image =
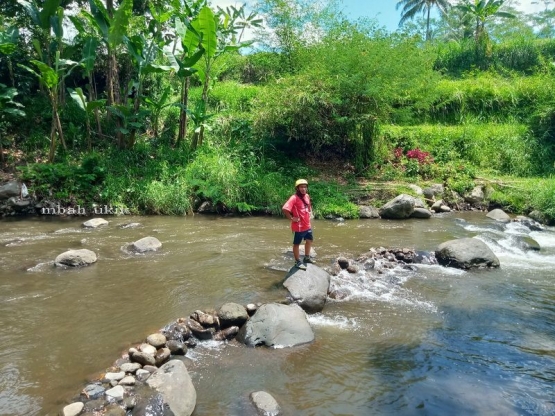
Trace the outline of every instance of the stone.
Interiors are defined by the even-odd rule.
[[[140,351],[148,354],[155,355],[157,351],[157,348],[156,348],[150,344],[146,343],[144,343],[140,345],[139,348]]]
[[[129,373],[133,374],[142,367],[141,364],[137,363],[125,363],[121,365],[120,366],[121,371],[126,372],[124,373]]]
[[[272,303],[262,305],[252,317],[243,326],[239,332],[236,339],[240,342],[253,347],[260,345],[264,345],[277,348],[290,347],[314,341],[314,334],[307,320],[305,312],[296,304],[290,305]]]
[[[146,353],[142,352],[137,352],[130,357],[132,361],[140,364],[144,366],[147,365],[155,365],[155,359],[153,355],[151,354]]]
[[[500,222],[507,223],[511,221],[511,220],[510,216],[500,209],[494,209],[486,214],[487,217],[495,220]]]
[[[331,276],[324,270],[312,264],[307,264],[307,269],[304,271],[294,268],[287,274],[283,286],[288,290],[292,300],[300,306],[308,313],[316,313],[322,311],[326,302],[330,284]]]
[[[100,385],[93,384],[89,384],[84,388],[82,392],[88,399],[92,400],[100,398],[104,394],[105,390],[105,388]]]
[[[132,243],[129,247],[133,252],[139,253],[152,252],[157,251],[162,247],[162,243],[154,237],[145,237]]]
[[[164,346],[165,346],[167,340],[165,336],[163,334],[159,333],[156,333],[149,335],[146,340],[146,342],[155,348],[158,349]]]
[[[119,371],[121,372],[109,372],[105,374],[104,379],[105,380],[110,381],[114,380],[117,381],[122,380],[125,376],[125,372],[123,371]]]
[[[87,266],[96,262],[97,260],[97,255],[93,251],[86,249],[80,249],[78,250],[69,250],[57,256],[55,260],[55,265],[59,267],[69,266],[70,267],[80,267]]]
[[[361,205],[357,208],[359,208],[359,218],[364,219],[375,219],[380,218],[379,210],[377,208],[369,206]]]
[[[267,416],[276,416],[280,414],[280,407],[276,400],[268,393],[264,391],[259,391],[253,392],[250,396],[253,403],[259,412]]]
[[[410,217],[414,210],[415,206],[415,198],[409,195],[402,194],[387,202],[379,211],[381,218],[388,219],[405,219]]]
[[[176,416],[190,416],[193,412],[196,405],[196,392],[190,376],[183,362],[178,360],[172,360],[162,366],[147,379],[146,384],[160,394],[167,409],[172,414]]]
[[[81,225],[85,228],[97,228],[101,226],[108,225],[109,222],[102,218],[93,218],[93,219],[86,221]]]
[[[499,260],[488,246],[481,240],[474,238],[462,238],[460,239],[447,241],[439,245],[435,252],[436,259],[440,265],[464,269],[479,268],[494,268],[500,266]]]
[[[21,186],[19,182],[15,181],[10,181],[0,186],[0,200],[6,200],[12,197],[19,197],[21,192]]]
[[[428,219],[431,218],[432,214],[428,209],[423,208],[419,207],[415,207],[414,210],[410,216],[412,218],[424,219]]]
[[[157,353],[155,356],[155,364],[158,368],[159,367],[169,360],[171,353],[171,351],[167,348],[161,348]]]
[[[246,309],[242,305],[235,303],[228,302],[222,305],[218,312],[218,316],[220,323],[221,328],[227,328],[233,326],[242,326],[246,322],[249,317]]]
[[[80,402],[76,402],[71,404],[64,407],[62,413],[63,416],[76,416],[80,414],[84,407],[84,403]]]
[[[123,400],[123,399],[125,392],[123,386],[119,385],[117,386],[112,388],[106,391],[105,393],[108,399],[113,399],[111,400],[119,401]]]
[[[183,343],[179,341],[175,340],[169,340],[171,341],[167,341],[167,346],[173,355],[185,355],[187,351],[187,346]]]
[[[119,381],[119,385],[126,386],[131,386],[136,384],[136,378],[130,375],[125,377]]]

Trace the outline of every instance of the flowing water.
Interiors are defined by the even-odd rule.
[[[265,390],[275,397],[287,415],[555,415],[555,231],[532,232],[519,224],[498,225],[481,213],[452,213],[426,220],[389,221],[377,220],[313,223],[318,264],[327,265],[340,254],[355,257],[373,247],[406,247],[429,251],[450,238],[477,237],[490,246],[502,262],[499,270],[467,272],[435,266],[419,266],[417,271],[394,269],[372,282],[345,272],[332,278],[332,286],[349,289],[351,295],[340,301],[329,301],[322,313],[308,317],[316,335],[314,343],[286,349],[248,348],[235,343],[204,342],[189,352],[188,367],[198,394],[195,415],[253,415],[248,396],[252,391]],[[291,239],[287,221],[279,218],[159,217],[109,217],[110,225],[96,230],[81,229],[82,218],[34,218],[0,221],[0,415],[56,415],[88,382],[108,367],[125,351],[176,318],[188,316],[193,310],[217,308],[226,302],[242,303],[280,301],[287,295],[281,283],[292,260],[284,254]],[[58,253],[75,248],[89,248],[99,255],[97,264],[78,270],[60,270],[51,264]],[[152,235],[164,243],[161,252],[133,256],[124,249],[127,243]],[[541,252],[520,251],[515,236],[531,236],[541,245]],[[139,228],[120,228],[127,222],[140,222]]]

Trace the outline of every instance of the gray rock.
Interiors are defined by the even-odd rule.
[[[280,407],[276,400],[269,393],[262,391],[259,391],[251,393],[250,397],[253,403],[259,412],[266,416],[276,416],[280,414]]]
[[[422,188],[414,184],[409,184],[408,187],[416,193],[416,195],[420,196],[423,195],[423,191]]]
[[[156,348],[150,344],[146,343],[144,343],[140,345],[139,348],[140,351],[148,354],[155,355],[157,351],[157,348]]]
[[[314,313],[322,311],[326,302],[331,278],[327,272],[320,268],[312,264],[307,264],[307,270],[305,271],[294,268],[287,274],[283,285],[289,292],[292,299],[308,313]]]
[[[541,224],[548,224],[549,222],[545,214],[537,210],[534,210],[528,214],[529,217],[535,221],[536,221]]]
[[[108,223],[109,222],[102,218],[94,218],[92,219],[87,221],[82,224],[83,227],[86,228],[97,228],[101,226],[107,225]]]
[[[84,407],[84,403],[80,402],[76,402],[71,404],[64,407],[62,412],[63,416],[76,416],[80,414]]]
[[[81,249],[77,250],[70,250],[63,253],[57,256],[55,260],[55,265],[59,267],[69,266],[72,267],[78,267],[87,266],[96,262],[97,258],[96,254],[92,251],[87,249]]]
[[[187,351],[187,346],[183,343],[179,341],[175,340],[171,340],[167,342],[167,346],[173,355],[185,355]]]
[[[31,200],[27,199],[22,199],[14,197],[10,197],[7,202],[9,207],[11,207],[16,211],[20,212],[25,210],[29,208],[31,204]]]
[[[0,186],[0,200],[6,200],[12,197],[19,197],[21,192],[21,186],[19,182],[15,181],[10,181]]]
[[[136,376],[139,381],[145,381],[151,374],[149,371],[142,369],[138,370],[137,369]]]
[[[100,385],[93,384],[89,384],[84,388],[83,393],[87,398],[92,400],[100,398],[104,394],[105,390],[105,388]]]
[[[445,202],[441,199],[433,203],[430,209],[435,212],[439,212],[441,211],[441,207],[444,203]]]
[[[379,210],[377,208],[369,206],[361,205],[357,208],[359,208],[359,217],[362,219],[375,219],[380,218]]]
[[[171,351],[167,348],[162,348],[156,353],[155,358],[155,365],[159,367],[169,360],[171,353]]]
[[[432,214],[428,209],[423,208],[419,207],[415,207],[414,210],[410,216],[412,218],[424,219],[428,219],[431,218]]]
[[[162,246],[160,241],[154,237],[145,237],[141,239],[132,243],[129,248],[133,251],[137,253],[142,253],[159,250]]]
[[[490,268],[499,267],[500,263],[497,257],[485,243],[480,240],[473,238],[461,238],[463,239],[451,240],[443,243],[439,245],[435,252],[436,259],[440,265],[464,269],[479,268]]]
[[[106,391],[105,393],[108,399],[113,399],[111,400],[119,401],[123,400],[123,399],[125,392],[123,386],[119,385],[117,386],[112,388]]]
[[[484,194],[482,186],[476,186],[470,193],[464,196],[464,200],[469,203],[472,204],[478,204],[483,202],[484,200]]]
[[[528,236],[516,236],[517,246],[524,251],[539,251],[542,249],[541,248],[538,242],[532,238]]]
[[[544,227],[539,223],[530,218],[523,216],[517,216],[514,221],[519,222],[523,225],[530,229],[532,231],[545,231],[545,227]]]
[[[165,346],[167,340],[165,336],[163,334],[159,333],[156,333],[149,335],[146,340],[146,342],[155,348],[158,349],[164,346]]]
[[[155,360],[154,355],[142,352],[136,352],[136,353],[130,356],[131,360],[132,361],[140,364],[144,366],[147,365],[155,365]]]
[[[172,360],[165,364],[149,377],[146,384],[160,394],[169,411],[175,416],[190,416],[193,412],[196,405],[196,391],[194,387],[190,376],[183,362],[178,360]]]
[[[451,212],[451,208],[450,207],[445,205],[441,205],[440,208],[439,212],[443,212],[443,213],[447,212]]]
[[[262,305],[240,330],[236,339],[241,342],[249,346],[265,345],[271,347],[290,347],[310,342],[314,340],[314,334],[307,320],[305,312],[296,304],[290,305],[286,305],[273,303]]]
[[[379,211],[380,216],[385,219],[405,219],[410,217],[414,210],[415,206],[415,198],[409,195],[401,194],[385,204]]]
[[[105,374],[104,379],[105,380],[110,381],[114,380],[117,381],[122,380],[125,376],[125,372],[123,371],[119,371],[121,372],[109,372]]]
[[[125,377],[119,381],[119,385],[126,386],[131,386],[136,384],[136,378],[130,375]]]
[[[507,223],[511,221],[511,219],[508,214],[506,214],[503,210],[499,209],[495,209],[487,213],[487,217],[495,220],[500,222]]]
[[[142,365],[138,363],[125,363],[120,366],[120,370],[126,373],[129,373],[134,374],[137,370],[141,369]]]
[[[245,323],[249,317],[246,309],[242,305],[235,303],[230,303],[223,304],[218,312],[218,317],[220,321],[220,326],[223,328],[227,328],[233,326],[237,326],[241,327]]]

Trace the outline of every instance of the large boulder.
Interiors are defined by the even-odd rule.
[[[6,200],[12,197],[16,197],[20,196],[21,189],[21,185],[16,181],[10,181],[0,186],[0,200]]]
[[[59,267],[69,266],[72,267],[78,267],[87,266],[96,262],[97,260],[97,255],[93,251],[86,249],[82,249],[78,250],[70,250],[63,253],[57,256],[55,260],[55,265]]]
[[[307,264],[307,270],[301,270],[294,267],[287,275],[283,285],[288,290],[293,301],[303,308],[307,313],[314,313],[322,311],[325,305],[330,284],[331,277],[326,271],[312,264]]]
[[[380,217],[387,219],[402,219],[409,218],[414,211],[416,206],[423,206],[422,203],[415,198],[409,195],[405,194],[401,194],[385,204],[379,211]]]
[[[193,412],[196,405],[196,392],[190,376],[183,362],[179,360],[171,360],[162,366],[147,379],[146,384],[160,394],[164,404],[164,408],[169,412],[166,414],[171,414],[175,416],[190,416]]]
[[[508,214],[506,214],[503,210],[499,209],[493,209],[492,211],[488,212],[486,216],[489,218],[493,219],[500,222],[507,223],[511,221],[511,219]]]
[[[481,268],[490,268],[499,267],[500,264],[498,258],[486,244],[480,240],[473,238],[460,238],[462,239],[451,240],[443,243],[438,246],[435,252],[436,259],[440,265],[462,269]]]
[[[314,334],[307,320],[305,312],[296,304],[290,305],[286,305],[273,303],[262,305],[240,330],[237,336],[237,340],[249,346],[265,345],[271,347],[289,347],[310,342],[314,340]]]

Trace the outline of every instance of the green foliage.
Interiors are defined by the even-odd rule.
[[[36,164],[24,166],[20,170],[22,180],[29,182],[37,197],[49,199],[53,198],[65,204],[81,204],[85,201],[89,200],[94,200],[107,173],[106,168],[102,165],[100,155],[96,154],[92,154],[85,157],[79,165],[63,163],[47,164]]]
[[[550,222],[555,222],[555,177],[552,176],[547,179],[534,181],[534,191],[531,196],[531,207],[537,209],[545,215]]]
[[[343,186],[336,182],[318,182],[310,185],[309,190],[314,207],[314,213],[316,218],[325,218],[330,215],[335,216],[340,216],[346,219],[358,218],[359,213],[357,205],[351,202],[348,197],[344,192]]]
[[[431,153],[437,163],[452,163],[462,165],[470,164],[485,171],[516,175],[527,175],[533,173],[537,166],[534,162],[540,148],[537,142],[533,140],[526,126],[517,124],[477,124],[457,126],[448,126],[428,124],[416,126],[388,126],[383,128],[384,139],[392,148],[401,147],[405,148],[409,143],[411,148],[418,147]]]

